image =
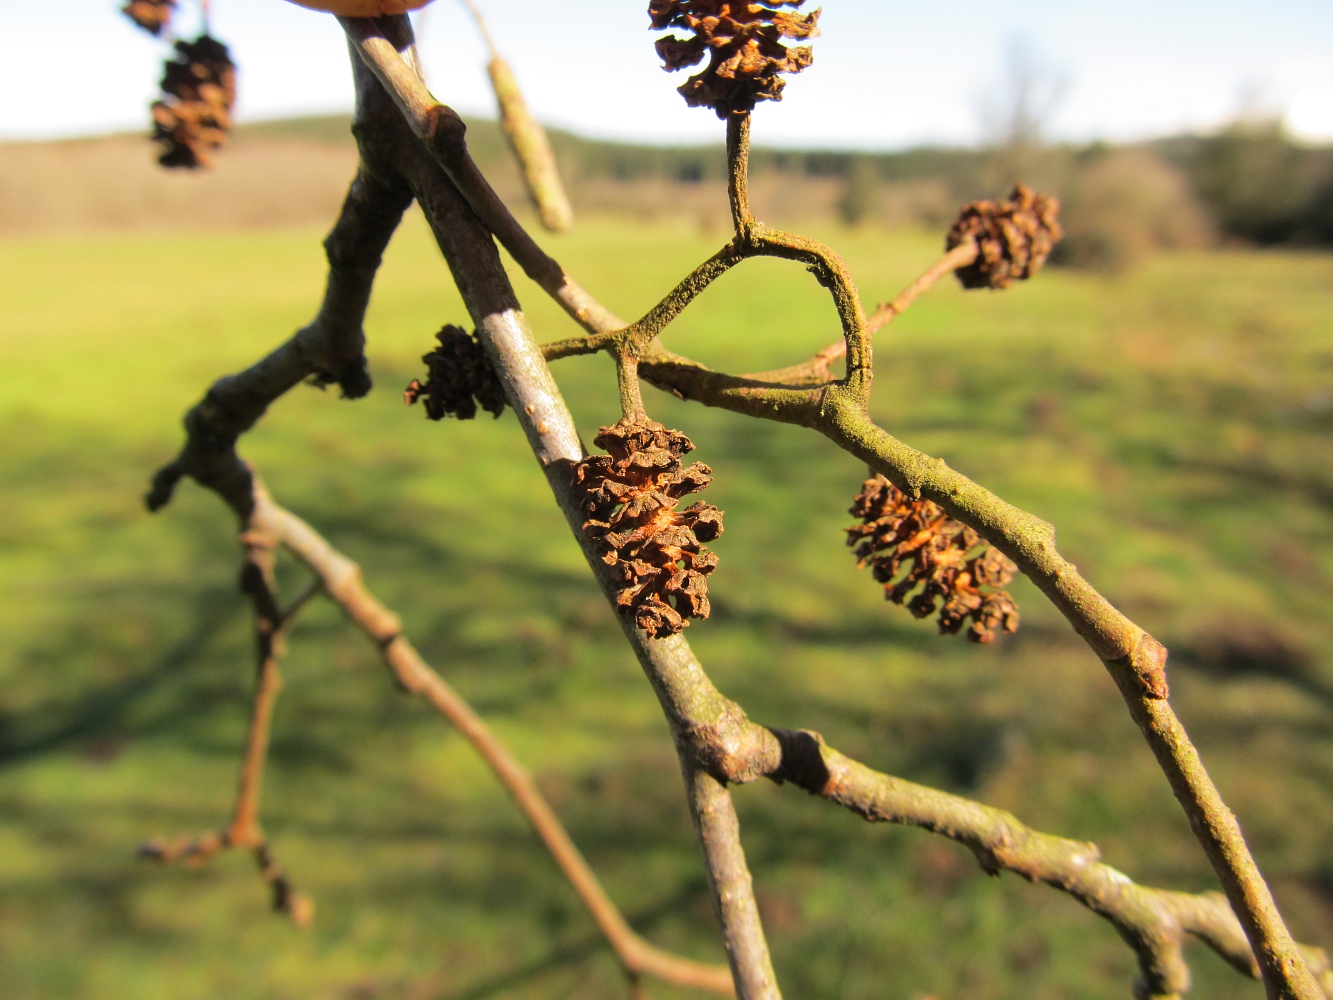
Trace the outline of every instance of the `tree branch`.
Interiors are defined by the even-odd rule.
[[[585,454],[572,418],[517,301],[487,228],[397,115],[376,74],[372,76],[354,62],[360,120],[375,120],[378,155],[395,165],[420,202],[509,401],[598,582],[611,601],[615,586],[607,567],[582,531],[583,518],[575,498],[571,469]],[[761,962],[763,967],[747,968],[735,977],[737,995],[744,1000],[777,998],[777,993],[762,986],[771,981],[766,945],[756,906],[731,903],[721,907],[724,941],[747,942],[745,950],[731,953],[732,961]],[[699,824],[700,843],[710,872],[746,870],[737,839],[713,824]],[[651,640],[622,616],[616,615],[656,689],[663,658],[676,646]],[[725,787],[711,790],[697,782],[686,782],[692,810],[701,815],[720,815],[716,793],[726,796]],[[399,18],[399,45],[410,45],[410,26]],[[697,761],[681,754],[682,771],[690,776],[698,769]],[[739,891],[749,883],[729,879],[722,887]],[[363,123],[359,135],[369,135]],[[707,790],[708,801],[698,801]]]
[[[748,183],[751,122],[751,114],[747,112],[741,115],[729,115],[726,121],[727,128],[728,192],[734,230],[742,235],[755,221],[750,205]]]
[[[359,178],[368,188],[395,189],[403,208],[411,201],[405,181],[419,197],[496,366],[504,374],[509,395],[543,464],[569,501],[567,465],[583,455],[576,431],[522,316],[513,309],[513,294],[488,234],[455,189],[403,127],[382,90],[357,59],[358,113],[354,129],[362,150],[363,168]],[[219,493],[247,523],[258,510],[270,512],[257,479],[235,453],[235,443],[277,398],[312,372],[302,333],[252,368],[219,382],[187,419],[188,440],[180,458],[157,476],[149,504],[156,510],[168,502],[175,483],[186,474]],[[599,900],[588,895],[596,886],[585,866],[574,882],[631,974],[648,973],[725,992],[719,971],[668,955],[635,938],[602,893]],[[465,723],[464,708],[440,680],[426,681],[415,675],[436,707]],[[753,942],[767,955],[753,904],[745,915],[754,925],[723,929],[729,939]],[[557,839],[546,842],[559,863],[576,866],[581,860],[561,828],[565,846]],[[400,671],[413,668],[406,641],[387,641],[383,647]],[[362,622],[368,631],[385,639],[398,629],[396,619],[381,608],[380,620]],[[540,833],[553,837],[554,816],[547,809],[545,816],[528,813]],[[721,843],[719,870],[734,867],[736,843]],[[325,309],[314,326],[322,335],[322,319],[345,323],[352,317]],[[522,771],[509,768],[502,777],[515,782]],[[519,802],[532,810],[534,801],[525,794]],[[545,378],[530,371],[534,358]],[[706,856],[715,850],[710,841],[703,842]],[[219,465],[229,471],[226,477],[215,473]],[[690,788],[691,807],[696,807],[694,788]],[[330,291],[325,303],[341,298]],[[335,268],[330,285],[342,277]],[[716,802],[704,807],[716,813]]]
[[[262,786],[274,704],[281,688],[280,661],[285,652],[285,634],[311,591],[307,591],[285,611],[279,608],[277,586],[273,573],[279,529],[270,511],[262,505],[250,505],[249,521],[240,538],[245,555],[240,580],[241,589],[249,596],[254,612],[257,672],[232,822],[222,830],[193,837],[150,841],[141,846],[140,855],[164,863],[179,861],[198,866],[223,849],[251,849],[264,881],[271,887],[273,909],[287,914],[298,927],[308,927],[313,917],[313,903],[296,889],[275,861],[259,820]]]
[[[593,333],[624,326],[579,285],[529,235],[492,188],[471,157],[465,141],[466,125],[454,111],[435,99],[403,53],[411,49],[411,27],[405,18],[362,19],[339,17],[340,22],[363,63],[372,70],[400,110],[403,118],[486,226],[517,261],[525,274],[556,300],[578,324]]]
[[[942,277],[973,262],[978,252],[975,240],[969,238],[934,262],[924,273],[908,286],[891,302],[881,304],[866,320],[866,331],[870,337],[909,308]],[[799,385],[832,382],[831,363],[846,356],[846,341],[841,339],[828,345],[805,362],[779,369],[743,376],[750,379]]]
[[[817,733],[776,729],[766,730],[747,722],[747,733],[734,739],[747,739],[764,765],[746,767],[778,782],[788,782],[846,808],[868,820],[914,826],[952,839],[972,849],[983,869],[993,876],[1003,869],[1063,891],[1113,925],[1138,956],[1141,974],[1135,995],[1150,1000],[1172,1000],[1188,990],[1191,978],[1181,950],[1186,933],[1199,938],[1243,974],[1259,979],[1260,970],[1243,929],[1225,896],[1217,892],[1190,894],[1140,886],[1101,860],[1097,846],[1034,831],[1007,812],[875,771],[827,746]],[[1333,972],[1323,948],[1300,948],[1319,981],[1324,996],[1333,998]]]
[[[179,480],[187,475],[222,495],[244,524],[249,518],[250,472],[234,451],[237,440],[260,419],[270,404],[300,382],[312,377],[319,385],[337,383],[346,398],[361,398],[372,388],[365,361],[363,323],[373,283],[384,250],[412,199],[402,182],[388,181],[362,168],[351,185],[338,220],[324,244],[330,268],[323,301],[315,320],[246,371],[220,379],[185,417],[186,443],[176,459],[156,473],[145,501],[153,512],[167,505]]]
[[[727,969],[698,963],[658,949],[633,931],[610,898],[529,774],[467,702],[425,661],[401,630],[400,619],[376,600],[364,586],[360,567],[336,550],[304,521],[275,503],[255,477],[255,507],[273,524],[276,539],[309,569],[346,617],[372,640],[399,687],[426,700],[459,731],[490,768],[524,814],[616,954],[623,969],[632,980],[647,974],[677,985],[698,988],[732,996],[732,979]]]
[[[938,504],[952,517],[968,525],[1010,558],[1051,600],[1107,667],[1182,807],[1257,953],[1271,997],[1317,1000],[1319,993],[1252,857],[1234,814],[1227,808],[1194,747],[1167,700],[1166,649],[1117,610],[1057,552],[1051,525],[1005,502],[943,463],[897,440],[870,420],[862,400],[837,382],[789,398],[782,409],[757,405],[749,380],[717,374],[679,358],[668,364],[642,364],[643,376],[681,397],[751,415],[802,424],[821,432],[913,497],[924,497]],[[818,407],[797,405],[804,399],[818,399]]]
[[[846,450],[859,457],[910,495],[932,500],[953,517],[969,525],[1012,560],[1041,589],[1104,663],[1177,797],[1241,921],[1257,955],[1271,998],[1318,1000],[1319,987],[1308,971],[1248,848],[1235,815],[1226,806],[1168,700],[1165,647],[1112,606],[1055,548],[1053,526],[1005,502],[944,464],[908,446],[873,424],[859,401],[833,395],[818,428]]]
[[[751,877],[740,838],[739,824],[734,805],[724,783],[702,769],[686,765],[685,778],[691,813],[700,842],[706,845],[705,862],[716,915],[723,930],[724,943],[739,996],[777,1000],[781,997],[761,923]]]

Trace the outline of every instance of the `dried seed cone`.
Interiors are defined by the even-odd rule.
[[[788,48],[783,39],[805,40],[817,36],[818,10],[806,16],[780,8],[799,8],[805,0],[763,0],[759,2],[734,2],[730,0],[650,0],[649,13],[652,29],[682,28],[692,33],[686,37],[671,35],[658,39],[655,46],[666,70],[673,71],[698,64],[708,55],[708,65],[678,89],[691,107],[704,106],[713,108],[720,119],[750,112],[759,100],[780,100],[786,83],[779,74],[800,72],[812,63],[812,50],[807,46]]]
[[[225,143],[232,124],[231,111],[236,95],[235,66],[224,43],[204,34],[193,41],[180,40],[175,43],[176,56],[164,63],[164,74],[161,81],[162,99],[150,106],[154,127],[151,138],[163,147],[158,162],[165,167],[194,169],[211,167],[213,152]]]
[[[414,378],[404,392],[405,401],[409,406],[423,399],[427,418],[437,421],[452,413],[462,420],[474,419],[479,406],[499,418],[506,405],[503,390],[481,344],[463,329],[452,325],[445,325],[437,335],[438,347],[421,358],[428,366],[428,379],[424,385]]]
[[[1035,193],[1023,185],[1016,185],[1008,201],[979,200],[966,204],[947,236],[946,249],[952,250],[968,239],[976,240],[979,254],[974,262],[955,271],[964,288],[1008,288],[1014,281],[1028,279],[1040,269],[1063,234],[1058,218],[1060,204],[1058,199]]]
[[[159,36],[168,28],[178,0],[130,0],[121,9],[123,13],[142,29],[155,36]]]
[[[521,168],[526,189],[539,214],[542,224],[549,232],[565,232],[573,226],[573,210],[561,179],[546,132],[532,115],[509,65],[497,56],[490,61],[488,71],[499,107],[502,127],[508,142]]]
[[[636,422],[624,421],[602,429],[595,442],[610,454],[588,457],[575,466],[573,475],[582,511],[587,518],[582,528],[616,576],[616,604],[636,625],[657,639],[677,634],[689,625],[685,618],[708,618],[712,609],[707,595],[707,578],[717,566],[717,556],[703,546],[722,533],[722,511],[702,502],[679,510],[681,498],[705,489],[712,480],[711,469],[698,462],[682,470],[680,458],[695,447],[684,434],[649,420]]]
[[[866,481],[849,512],[864,522],[846,529],[848,546],[854,546],[859,566],[871,565],[874,578],[884,585],[886,599],[907,607],[917,619],[937,614],[940,634],[957,634],[968,621],[967,639],[981,643],[993,642],[997,631],[1016,632],[1020,614],[1011,596],[1003,589],[1012,579],[1017,567],[1005,556],[984,543],[974,530],[947,516],[939,506],[928,500],[912,500],[881,475]]]

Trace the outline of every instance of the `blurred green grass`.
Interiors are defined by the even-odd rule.
[[[204,870],[153,869],[133,857],[142,839],[217,827],[229,811],[251,667],[245,606],[236,592],[233,524],[215,499],[188,485],[164,514],[149,518],[139,500],[149,473],[179,445],[179,418],[213,378],[247,364],[310,317],[323,279],[317,232],[93,236],[0,241],[0,485],[0,959],[7,998],[346,998],[619,997],[624,989],[592,926],[514,810],[456,734],[391,686],[371,650],[327,605],[313,604],[294,631],[266,789],[265,820],[279,858],[319,907],[308,935],[271,916],[248,857],[221,857]],[[1241,252],[1162,256],[1117,279],[1052,272],[1000,296],[942,288],[880,335],[875,410],[889,429],[1058,525],[1062,549],[1120,606],[1172,647],[1174,700],[1246,830],[1299,936],[1333,946],[1333,615],[1333,257]],[[669,739],[653,699],[585,569],[511,417],[430,425],[398,396],[440,324],[466,316],[415,216],[390,248],[367,326],[376,393],[355,405],[304,387],[279,403],[244,445],[278,497],[363,565],[371,589],[403,615],[409,635],[527,762],[629,919],[656,942],[704,959],[721,959]],[[834,745],[887,771],[979,797],[1053,833],[1098,840],[1111,863],[1141,880],[1191,890],[1215,885],[1179,811],[1098,664],[1029,585],[1017,587],[1025,627],[989,649],[942,637],[887,604],[844,549],[840,530],[864,470],[811,433],[687,405],[651,392],[651,412],[690,434],[718,477],[707,498],[728,511],[711,619],[688,632],[718,684],[764,723],[819,728]],[[1134,963],[1112,930],[1051,890],[981,876],[964,851],[917,832],[870,826],[799,793],[765,784],[736,792],[781,981],[790,997],[1117,998],[1127,996]],[[725,277],[672,327],[669,346],[729,370],[754,370],[799,360],[836,332],[826,295],[796,267],[761,260]],[[696,227],[596,222],[555,244],[561,259],[615,310],[637,316],[724,237]],[[829,229],[870,300],[889,297],[935,256],[935,237]],[[617,415],[609,363],[592,357],[556,369],[587,439]],[[1196,996],[1258,998],[1262,991],[1195,947]],[[567,336],[569,323],[524,283],[519,290],[542,337]]]

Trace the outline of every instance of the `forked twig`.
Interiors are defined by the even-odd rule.
[[[224,849],[247,849],[253,852],[261,876],[271,889],[273,909],[287,914],[298,927],[308,927],[313,917],[313,902],[295,889],[274,858],[259,821],[263,777],[271,730],[273,708],[282,685],[280,667],[286,632],[315,589],[308,588],[285,610],[280,610],[273,572],[275,549],[278,542],[268,511],[256,510],[251,517],[251,527],[241,538],[245,556],[241,577],[241,589],[250,597],[254,613],[257,671],[232,821],[220,831],[170,840],[154,839],[141,846],[139,855],[164,863],[178,862],[199,866]]]
[[[908,309],[941,278],[973,262],[978,252],[976,241],[969,239],[948,251],[891,301],[881,304],[866,318],[866,333],[872,336]],[[793,385],[818,385],[834,380],[831,365],[846,355],[846,341],[840,338],[822,349],[807,361],[783,368],[742,376],[753,381],[782,383]]]
[[[277,539],[314,574],[329,597],[336,602],[347,618],[371,639],[401,689],[427,700],[468,742],[489,767],[524,814],[615,953],[628,978],[652,976],[677,985],[700,988],[725,995],[734,995],[728,969],[695,962],[656,948],[632,930],[608,895],[529,774],[490,728],[437,672],[431,669],[402,632],[399,618],[377,601],[365,587],[359,567],[332,547],[304,521],[274,503],[256,478],[256,507],[274,524]]]
[[[839,307],[849,345],[849,377],[811,395],[767,395],[751,386],[726,387],[708,399],[716,373],[696,372],[693,397],[747,412],[808,424],[865,460],[913,496],[928,496],[1010,556],[1051,597],[1116,678],[1132,712],[1182,802],[1253,944],[1268,985],[1279,996],[1315,1000],[1318,990],[1277,911],[1239,831],[1165,699],[1164,649],[1116,611],[1055,551],[1050,526],[1004,503],[939,463],[909,451],[873,424],[866,410],[869,356],[863,346],[864,322],[849,325],[848,316],[860,313],[859,302]],[[531,335],[516,312],[507,280],[492,293],[467,296],[482,336],[514,394],[524,390],[516,375],[546,383],[545,361],[532,350],[506,364],[506,354]],[[371,53],[363,46],[363,57],[391,92],[404,75],[394,70],[395,46],[382,36]],[[418,81],[409,84],[412,100],[397,98],[415,132],[413,104],[427,117],[440,107]],[[525,427],[543,464],[549,466],[553,449],[533,424]],[[644,648],[639,655],[662,697],[662,663]],[[467,276],[466,262],[445,252],[465,294],[477,286]],[[693,692],[682,692],[679,704],[664,703],[670,717],[694,702]],[[437,160],[445,161],[438,132],[426,141]],[[550,390],[540,390],[549,413],[555,413]],[[552,481],[558,497],[569,512],[559,481]],[[462,143],[461,131],[446,141],[456,147]],[[659,366],[669,372],[678,367],[674,361]],[[853,291],[849,281],[834,293]],[[800,251],[818,255],[817,248],[799,247]],[[746,241],[746,232],[739,231],[736,242]]]
[[[459,695],[423,661],[400,630],[399,619],[376,602],[361,583],[359,570],[304,523],[272,501],[255,472],[236,454],[236,442],[279,397],[306,379],[342,370],[354,388],[369,388],[354,379],[365,367],[361,327],[383,251],[412,196],[394,176],[363,168],[351,187],[339,219],[325,244],[330,266],[324,302],[315,321],[247,370],[218,381],[186,418],[187,441],[179,456],[156,475],[146,501],[155,510],[167,504],[181,478],[188,476],[217,493],[239,518],[246,557],[242,583],[254,606],[260,668],[233,823],[217,833],[147,844],[143,853],[159,860],[199,863],[226,847],[250,848],[274,891],[275,904],[306,920],[311,908],[274,863],[258,822],[259,793],[273,701],[281,684],[277,673],[283,635],[305,603],[318,592],[327,592],[356,624],[374,640],[401,686],[422,696],[459,729],[493,770],[519,805],[611,945],[631,983],[645,975],[730,996],[734,991],[729,970],[678,957],[648,943],[633,931],[607,895],[529,775]],[[314,572],[316,581],[282,609],[272,579],[273,557],[280,546],[292,552]]]

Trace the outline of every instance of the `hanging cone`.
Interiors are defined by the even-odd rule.
[[[211,167],[213,152],[225,143],[232,124],[231,111],[236,96],[235,67],[224,44],[206,34],[193,41],[178,40],[175,44],[176,56],[164,63],[164,75],[161,82],[162,97],[150,107],[154,126],[152,139],[162,147],[158,162],[165,167],[193,169]]]

